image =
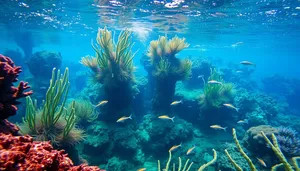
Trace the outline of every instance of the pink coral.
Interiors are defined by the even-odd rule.
[[[20,103],[20,102],[16,101],[21,98],[32,94],[32,91],[25,92],[25,90],[29,89],[30,87],[27,82],[25,82],[21,81],[18,86],[19,87],[15,87],[14,88],[13,83],[18,81],[17,76],[18,78],[20,71],[21,73],[21,67],[19,67],[15,66],[13,61],[8,57],[4,56],[0,54],[0,107],[0,118],[1,120],[6,119],[10,116],[12,116],[16,114],[17,109],[16,105]]]

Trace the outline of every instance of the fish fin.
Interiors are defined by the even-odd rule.
[[[181,98],[180,103],[183,104],[183,100]]]
[[[244,121],[247,125],[249,122],[249,120],[248,119],[244,119]]]
[[[172,122],[174,122],[174,120],[175,116],[171,118]]]
[[[132,113],[129,117],[129,119],[133,120],[132,119]]]
[[[226,132],[228,127],[224,127],[224,131]]]
[[[239,112],[239,108],[236,108],[236,112]]]

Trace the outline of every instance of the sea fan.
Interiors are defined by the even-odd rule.
[[[277,128],[278,131],[277,140],[281,150],[286,156],[295,156],[300,154],[300,140],[297,136],[298,133],[294,130],[290,128],[286,127],[281,127]]]

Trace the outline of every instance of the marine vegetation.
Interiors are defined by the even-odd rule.
[[[194,162],[190,162],[189,164],[190,159],[187,159],[183,167],[182,166],[182,162],[181,157],[178,157],[178,171],[189,171],[191,168]],[[217,161],[217,153],[215,149],[212,149],[214,156],[213,154],[213,159],[207,163],[199,167],[198,171],[202,171],[208,167],[213,164]],[[174,164],[173,162],[173,167],[171,167],[170,166],[171,161],[172,157],[172,151],[170,148],[169,153],[169,157],[166,164],[165,169],[162,170],[168,171],[170,167],[173,168],[171,169],[176,170],[175,162]],[[158,160],[158,171],[161,171],[161,167],[160,160]]]
[[[95,44],[91,44],[96,53],[95,57],[86,56],[81,59],[81,63],[89,68],[92,72],[92,80],[95,82],[100,83],[104,86],[105,96],[106,94],[105,100],[108,100],[107,111],[103,114],[107,113],[109,117],[106,117],[106,119],[110,118],[114,121],[122,115],[125,114],[119,111],[128,111],[125,113],[130,113],[130,108],[132,100],[133,94],[132,87],[134,83],[134,79],[133,72],[134,72],[133,59],[135,55],[131,49],[133,44],[130,40],[131,36],[131,32],[129,30],[125,30],[119,34],[118,39],[116,43],[114,43],[112,32],[105,29],[99,29],[96,40],[98,42]]]
[[[95,108],[91,103],[90,101],[81,99],[77,99],[79,100],[76,100],[75,111],[75,116],[77,124],[81,126],[85,126],[88,123],[92,122],[97,119],[99,113],[95,110]],[[72,108],[73,103],[70,103],[67,108]]]
[[[294,167],[290,164],[282,152],[277,140],[277,139],[274,133],[271,134],[272,143],[271,141],[265,134],[262,130],[260,133],[267,144],[266,148],[269,146],[273,151],[277,157],[279,159],[280,163],[273,166],[272,166],[271,170],[274,171],[278,169],[279,167],[283,167],[285,171],[294,171],[294,170],[295,167],[295,170],[299,170],[300,169],[298,165],[297,160],[300,158],[298,157],[293,157],[292,159],[292,163]],[[246,160],[247,161],[251,171],[257,171],[257,169],[250,158],[244,151],[241,146],[237,138],[236,133],[236,131],[233,127],[232,132],[233,138],[239,151]],[[231,156],[229,152],[225,149],[225,152],[230,161],[234,166],[236,170],[241,171],[243,170],[239,165]]]
[[[223,104],[232,102],[234,97],[234,85],[231,83],[226,83],[222,78],[217,72],[215,69],[211,69],[211,74],[206,83],[204,84],[203,95],[200,96],[200,104],[202,109],[206,110],[210,110],[217,109],[223,107]],[[216,81],[219,83],[217,84],[210,84],[209,81]]]
[[[152,67],[146,68],[148,73],[152,78],[147,77],[149,79],[149,83],[151,79],[155,80],[152,88],[154,88],[154,92],[152,100],[152,104],[153,110],[157,113],[164,113],[169,111],[170,106],[175,90],[175,85],[177,81],[184,80],[188,79],[190,77],[191,73],[192,62],[187,59],[183,60],[177,59],[175,55],[190,45],[186,43],[184,38],[179,38],[176,36],[168,40],[167,36],[160,36],[158,40],[154,40],[150,42],[150,47],[149,45],[147,56],[150,62]]]
[[[26,97],[26,112],[25,117],[22,124],[20,125],[21,129],[21,133],[25,135],[28,134],[34,137],[35,140],[42,141],[49,141],[55,146],[73,146],[79,142],[83,140],[83,130],[76,128],[75,123],[76,123],[75,112],[75,100],[69,108],[65,108],[65,105],[70,85],[68,78],[69,72],[68,68],[66,68],[62,76],[59,70],[53,69],[52,76],[48,90],[46,94],[46,98],[41,107],[37,107],[37,102],[29,97]]]

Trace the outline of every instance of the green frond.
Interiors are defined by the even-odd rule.
[[[192,73],[191,72],[192,64],[191,60],[185,59],[181,61],[180,64],[179,68],[175,71],[178,76],[180,80],[185,80],[189,79]]]
[[[170,67],[170,62],[167,61],[169,60],[163,59],[157,64],[156,63],[155,71],[153,71],[153,76],[160,78],[164,78],[168,76],[169,75]]]

